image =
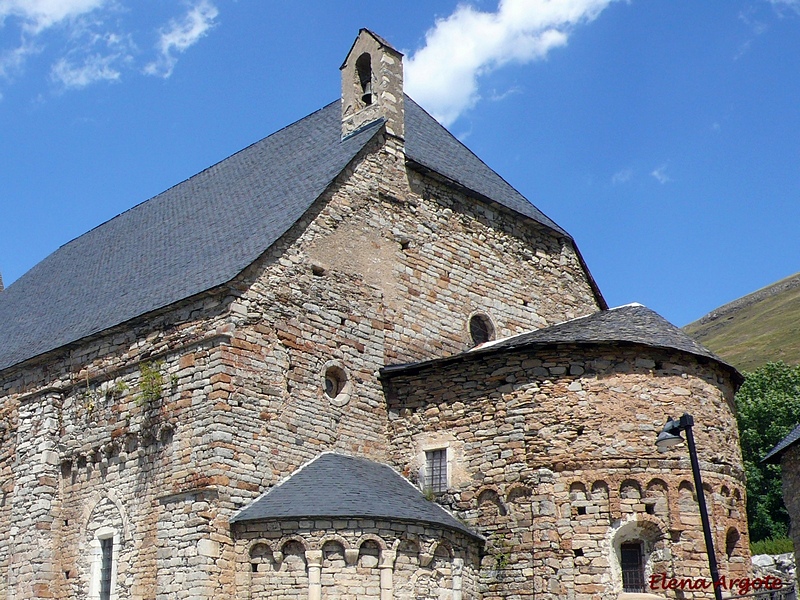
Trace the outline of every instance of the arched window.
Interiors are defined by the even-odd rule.
[[[739,532],[734,528],[730,528],[726,535],[726,554],[729,561],[733,556],[735,551],[736,551],[740,536]]]
[[[346,368],[339,361],[333,360],[324,364],[322,368],[322,395],[335,406],[341,407],[348,404],[353,387],[353,384]]]
[[[339,367],[332,366],[326,369],[324,380],[325,388],[325,394],[332,399],[336,398],[344,389],[347,382],[347,376],[345,371]]]
[[[619,526],[612,538],[610,562],[612,579],[627,593],[645,593],[647,579],[650,574],[667,570],[664,558],[665,540],[668,532],[656,518],[639,513],[637,519],[631,519]]]

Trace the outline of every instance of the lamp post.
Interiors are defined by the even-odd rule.
[[[660,451],[665,451],[669,448],[683,442],[680,432],[685,431],[690,458],[694,482],[698,502],[712,580],[715,599],[722,600],[722,594],[721,589],[717,584],[719,576],[716,558],[706,504],[692,428],[694,421],[690,414],[685,413],[678,421],[668,417],[663,429],[655,442]]]

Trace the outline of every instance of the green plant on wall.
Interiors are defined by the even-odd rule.
[[[137,400],[141,403],[151,403],[162,398],[164,379],[161,370],[163,366],[163,361],[156,362],[145,362],[140,365],[139,393]]]
[[[117,399],[121,397],[128,388],[127,384],[123,380],[118,380],[106,390],[106,397],[110,399]]]
[[[495,564],[495,569],[498,571],[503,571],[508,567],[509,563],[509,559],[508,555],[504,552],[498,552],[494,554]]]
[[[510,547],[506,539],[501,539],[493,545],[492,557],[494,558],[495,563],[494,568],[498,575],[498,576],[510,565]]]
[[[80,394],[82,401],[83,407],[88,415],[91,415],[97,406],[100,398],[100,395],[97,390],[96,386],[90,384],[89,376],[87,371],[85,382],[85,386],[83,390]]]

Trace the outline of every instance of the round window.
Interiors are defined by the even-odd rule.
[[[469,321],[469,329],[471,338],[474,344],[477,345],[487,342],[493,339],[494,335],[494,328],[488,316],[481,314],[476,314],[471,317]]]

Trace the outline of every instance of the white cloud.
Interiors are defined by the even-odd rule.
[[[24,74],[33,55],[41,55],[51,82],[61,89],[83,88],[97,82],[119,81],[125,74],[144,72],[168,78],[174,68],[179,56],[205,35],[214,24],[219,12],[211,0],[172,0],[162,5],[180,7],[183,16],[165,23],[154,22],[154,14],[133,0],[0,0],[0,28],[4,34],[0,41],[0,78],[10,82]],[[136,42],[154,34],[159,34],[156,48],[145,50]]]
[[[503,92],[499,92],[496,90],[492,90],[489,96],[489,99],[494,102],[502,101],[509,97],[517,94],[522,92],[522,88],[515,86]]]
[[[108,0],[1,0],[0,5],[0,24],[9,16],[19,17],[23,22],[23,28],[30,34],[36,34],[65,20],[74,18],[95,10],[106,4]]]
[[[20,45],[10,50],[3,52],[0,56],[0,77],[8,78],[21,71],[28,56],[37,52],[39,48],[34,44],[26,39]]]
[[[208,0],[201,0],[179,21],[171,21],[168,29],[162,30],[158,46],[160,53],[159,58],[145,66],[144,72],[151,75],[156,75],[166,78],[170,76],[177,60],[176,54],[182,53],[203,37],[214,24],[214,20],[218,15],[218,9]]]
[[[612,176],[612,184],[616,185],[626,183],[633,177],[633,172],[631,168],[626,168],[619,171]]]
[[[135,45],[129,36],[111,32],[97,31],[97,27],[103,23],[76,24],[71,31],[71,38],[74,44],[67,52],[51,66],[50,79],[65,89],[79,89],[100,81],[117,81],[121,78],[122,70],[128,67],[134,60]]]
[[[667,166],[666,164],[660,166],[652,171],[651,174],[661,185],[663,185],[673,180],[666,174]]]
[[[89,57],[81,64],[75,65],[62,58],[52,67],[51,77],[66,88],[82,88],[98,81],[114,81],[119,80],[121,73],[112,65],[118,57],[93,55]]]
[[[47,29],[60,24],[65,21],[72,21],[101,7],[108,0],[0,0],[0,27],[3,27],[8,19],[18,20],[20,38],[17,46],[0,52],[0,77],[8,78],[22,71],[28,57],[41,51],[42,47],[37,38]]]
[[[782,8],[788,8],[800,14],[800,0],[770,0],[771,4],[779,10]]]
[[[410,95],[445,125],[449,125],[480,99],[478,81],[480,76],[512,62],[525,63],[545,58],[551,49],[565,45],[572,30],[576,25],[591,22],[614,0],[500,0],[497,12],[481,12],[468,5],[459,5],[453,14],[436,22],[435,26],[426,33],[424,46],[408,58],[405,65],[405,86]]]

